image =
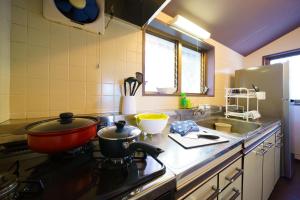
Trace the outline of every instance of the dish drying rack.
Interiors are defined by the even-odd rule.
[[[259,100],[263,100],[267,97],[266,96],[265,92],[257,92],[253,89],[241,88],[225,88],[226,107],[226,111],[225,114],[226,118],[230,117],[237,117],[245,119],[247,121],[249,121],[249,119],[256,119],[261,117],[261,116],[259,112]],[[250,99],[256,99],[256,110],[249,110]],[[239,103],[239,99],[246,99],[246,111],[244,107],[245,106],[240,106]],[[236,104],[230,104],[229,102],[230,98],[234,98]],[[236,111],[230,111],[230,108],[236,109]]]

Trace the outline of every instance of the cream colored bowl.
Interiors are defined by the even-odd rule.
[[[169,116],[163,113],[144,113],[136,115],[135,115],[137,126],[143,131],[150,134],[155,134],[162,133],[168,122]]]

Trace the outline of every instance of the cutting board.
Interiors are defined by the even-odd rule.
[[[220,136],[220,138],[215,140],[206,139],[202,138],[191,138],[193,134],[196,135],[200,133],[198,132],[191,132],[186,136],[182,136],[179,134],[174,134],[172,133],[168,134],[169,137],[182,146],[187,149],[199,147],[204,146],[211,145],[228,142],[229,141],[227,138]]]

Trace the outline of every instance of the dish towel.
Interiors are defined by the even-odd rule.
[[[190,120],[185,120],[187,121],[176,121],[172,123],[171,122],[170,131],[172,133],[177,133],[183,136],[190,132],[197,132],[199,131],[199,127],[198,126],[194,121]]]

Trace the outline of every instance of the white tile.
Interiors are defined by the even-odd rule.
[[[25,43],[21,43],[13,42],[11,44],[11,58],[13,59],[17,59],[25,61],[27,60],[27,45]]]
[[[18,114],[25,115],[26,105],[26,100],[25,95],[10,95],[10,111],[11,113],[15,113],[15,115]]]
[[[60,95],[51,95],[50,98],[50,111],[62,111],[66,112],[68,109],[68,100],[67,95],[63,95],[64,94]]]
[[[12,6],[12,23],[21,25],[26,26],[27,26],[27,13],[26,9],[16,6]]]
[[[69,92],[70,96],[85,96],[86,94],[86,83],[82,81],[70,81],[69,84]]]
[[[102,84],[102,95],[114,95],[114,84],[104,83],[106,84]]]
[[[36,45],[40,46],[49,47],[49,31],[45,30],[42,30],[34,28],[29,28],[28,31],[28,43],[32,45]]]
[[[27,42],[27,27],[26,27],[22,25],[12,24],[11,31],[12,31],[11,34],[11,41],[14,42]]]
[[[11,59],[11,75],[14,76],[18,76],[25,77],[27,72],[27,67],[26,69],[27,64],[26,62],[18,59]]]
[[[114,111],[114,97],[112,96],[102,96],[101,105],[101,111],[106,112],[110,112]]]
[[[38,112],[49,112],[49,96],[45,95],[29,95],[26,100],[27,114],[31,112],[31,113]]]
[[[70,80],[73,81],[85,81],[86,77],[86,70],[84,66],[70,66],[69,70],[71,71],[69,71],[70,75]]]
[[[92,82],[96,82],[100,83],[101,81],[101,69],[96,66],[98,65],[87,65],[86,72],[87,73],[86,76],[86,80]]]
[[[43,64],[49,65],[49,49],[46,47],[39,46],[33,45],[29,45],[28,48],[28,60],[32,62]]]
[[[64,65],[68,66],[69,62],[69,53],[68,46],[63,46],[65,47],[57,48],[50,48],[50,64],[59,65]]]
[[[50,28],[50,47],[53,48],[58,49],[56,50],[63,48],[68,50],[69,40],[69,27],[55,23],[51,23]]]
[[[41,63],[33,61],[29,61],[27,67],[27,76],[28,78],[32,78],[47,79],[45,80],[49,79],[49,65],[46,63]]]
[[[85,96],[71,95],[69,97],[69,109],[73,112],[74,110],[74,113],[84,113],[85,109],[86,102],[85,101]]]
[[[49,80],[45,79],[31,78],[27,80],[28,87],[27,88],[28,96],[35,96],[39,95],[44,96],[49,95]]]
[[[50,80],[50,97],[57,96],[67,96],[68,92],[69,84],[69,82],[65,80]]]
[[[50,67],[50,80],[69,80],[69,70],[68,65],[51,64]]]
[[[25,77],[15,76],[12,75],[11,77],[10,84],[10,94],[15,95],[25,95],[26,93],[27,83]]]
[[[27,8],[27,1],[29,0],[11,0],[13,6],[17,6],[23,8]]]
[[[92,96],[101,95],[101,90],[102,84],[100,83],[91,82],[87,82],[87,86],[86,88],[87,90],[86,95],[88,96]]]

